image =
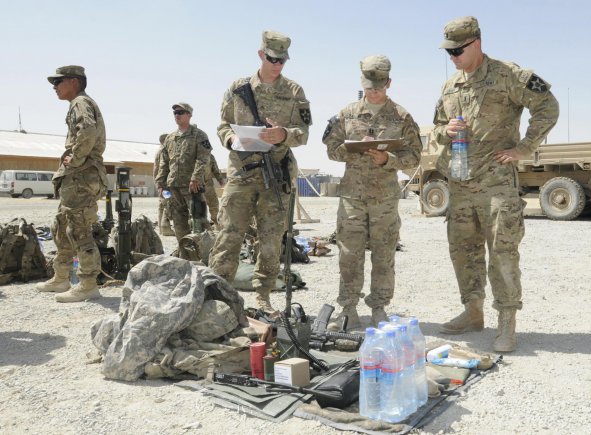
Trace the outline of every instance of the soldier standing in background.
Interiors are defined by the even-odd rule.
[[[214,224],[214,228],[219,230],[217,217],[219,210],[219,203],[213,180],[214,176],[222,188],[224,185],[224,179],[220,171],[213,153],[210,156],[210,164],[206,170],[205,180],[205,197],[211,220]]]
[[[397,177],[397,170],[417,167],[419,162],[422,148],[419,129],[410,114],[386,95],[391,83],[389,76],[391,64],[386,56],[379,55],[365,57],[361,62],[361,82],[364,89],[364,98],[346,107],[330,120],[323,137],[329,159],[346,163],[346,169],[340,184],[340,198],[337,219],[337,244],[339,249],[340,286],[337,301],[343,308],[336,321],[330,324],[330,329],[338,328],[343,317],[348,316],[350,329],[360,328],[360,322],[356,308],[363,287],[364,275],[365,250],[369,241],[372,265],[370,293],[365,299],[366,304],[372,308],[372,323],[377,326],[380,321],[387,320],[385,309],[392,299],[395,285],[395,254],[401,223],[398,211],[398,204],[401,193]],[[371,149],[362,154],[348,152],[344,144],[345,140],[365,141],[374,139],[404,139],[404,149],[393,153]]]
[[[84,67],[71,65],[57,68],[56,74],[48,77],[59,99],[69,101],[70,105],[66,120],[68,131],[65,146],[66,150],[62,155],[59,168],[53,178],[56,194],[60,199],[58,212],[52,225],[52,231],[57,249],[57,255],[53,262],[54,274],[53,278],[36,286],[39,292],[57,292],[56,298],[57,302],[77,302],[100,297],[96,279],[101,270],[101,261],[100,254],[92,234],[92,225],[98,221],[98,210],[97,201],[106,193],[107,179],[102,156],[106,146],[106,137],[104,121],[96,102],[85,93],[87,82]],[[70,287],[69,274],[72,269],[74,255],[79,259],[78,283]]]
[[[160,196],[159,200],[158,219],[158,226],[160,234],[164,236],[174,236],[175,234],[171,226],[171,218],[169,210],[167,205],[168,199]],[[159,170],[161,155],[165,139],[169,135],[166,133],[159,136],[159,141],[161,146],[157,152],[155,158],[153,175],[155,181]]]
[[[187,103],[177,103],[172,106],[175,121],[179,128],[167,136],[162,147],[161,158],[158,173],[155,180],[161,197],[164,190],[168,190],[172,194],[168,201],[168,206],[174,225],[174,231],[178,242],[190,232],[189,220],[190,216],[189,206],[192,193],[201,193],[205,185],[205,172],[208,165],[211,151],[211,146],[206,133],[190,122],[194,109]],[[206,218],[202,223],[206,228],[208,225]]]
[[[227,168],[227,180],[218,217],[220,230],[210,255],[209,265],[215,273],[232,283],[238,267],[240,248],[253,216],[256,218],[258,239],[265,241],[261,244],[254,271],[253,286],[257,293],[256,299],[258,307],[270,312],[274,311],[270,301],[270,292],[274,289],[280,266],[281,243],[286,212],[281,210],[273,190],[265,188],[260,163],[263,156],[258,152],[237,152],[231,148],[236,138],[229,124],[253,126],[255,121],[252,111],[234,91],[245,84],[250,84],[261,119],[269,125],[259,134],[262,140],[275,146],[270,150],[272,157],[283,169],[284,180],[290,181],[289,169],[294,171],[295,159],[290,149],[307,143],[309,126],[312,122],[309,105],[302,88],[295,82],[281,75],[285,62],[289,59],[288,49],[292,40],[279,32],[264,31],[261,49],[257,52],[262,64],[259,70],[254,76],[236,80],[226,92],[221,110],[221,123],[217,131],[222,143],[230,152]],[[282,193],[284,205],[289,197]]]
[[[468,134],[468,159],[469,175],[466,181],[449,180],[450,196],[447,227],[450,255],[458,282],[464,312],[442,326],[441,333],[455,334],[484,329],[483,304],[487,274],[485,256],[485,244],[489,255],[488,275],[494,299],[493,308],[499,311],[497,335],[493,347],[497,352],[510,352],[516,348],[516,310],[522,308],[522,293],[518,246],[524,235],[523,202],[518,195],[517,160],[530,156],[556,123],[559,112],[558,102],[550,91],[550,85],[530,70],[523,69],[515,64],[492,59],[482,52],[480,27],[475,17],[463,17],[451,21],[445,26],[442,48],[446,49],[458,70],[443,86],[442,95],[437,104],[434,121],[436,140],[447,147],[438,160],[438,170],[449,177],[450,145],[459,129],[466,129]],[[525,106],[531,115],[525,137],[520,139],[520,117]]]

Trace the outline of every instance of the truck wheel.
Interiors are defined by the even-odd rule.
[[[446,214],[449,204],[450,195],[447,183],[444,180],[439,179],[435,180],[428,181],[423,187],[422,194],[422,204],[428,216],[441,216]]]
[[[572,220],[577,218],[584,209],[586,201],[586,197],[582,186],[576,181],[570,178],[564,177],[556,177],[547,181],[542,187],[540,191],[540,205],[543,212],[547,217],[553,220]]]
[[[22,193],[22,197],[26,199],[30,199],[33,195],[33,191],[31,189],[27,188],[28,189],[24,189]]]

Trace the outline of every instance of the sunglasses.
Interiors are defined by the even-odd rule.
[[[449,55],[456,57],[457,57],[461,56],[464,52],[464,49],[476,41],[474,40],[460,47],[451,49],[445,49]]]
[[[188,112],[184,110],[174,110],[173,113],[175,115],[180,115],[178,116],[183,115],[188,113]]]
[[[57,86],[64,81],[64,78],[57,78],[55,79],[51,82],[53,86],[54,86],[58,87]]]
[[[273,64],[274,64],[278,63],[282,65],[288,60],[285,58],[280,58],[272,57],[266,54],[266,60]]]

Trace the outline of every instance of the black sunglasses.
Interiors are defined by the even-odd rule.
[[[57,86],[64,81],[64,78],[57,78],[53,80],[52,83],[53,86]]]
[[[173,113],[175,115],[183,115],[188,113],[187,111],[183,110],[174,110]]]
[[[462,55],[464,51],[464,49],[476,41],[474,40],[460,47],[451,49],[445,49],[449,55],[456,57],[458,57]]]
[[[273,64],[279,63],[282,65],[288,60],[285,58],[280,58],[272,57],[267,54],[265,55],[267,60],[268,61]]]

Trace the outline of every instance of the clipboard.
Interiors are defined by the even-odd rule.
[[[345,141],[344,145],[347,151],[353,153],[358,153],[362,154],[366,151],[370,149],[376,149],[382,151],[394,152],[404,149],[404,139],[384,139],[382,140],[358,141]]]

